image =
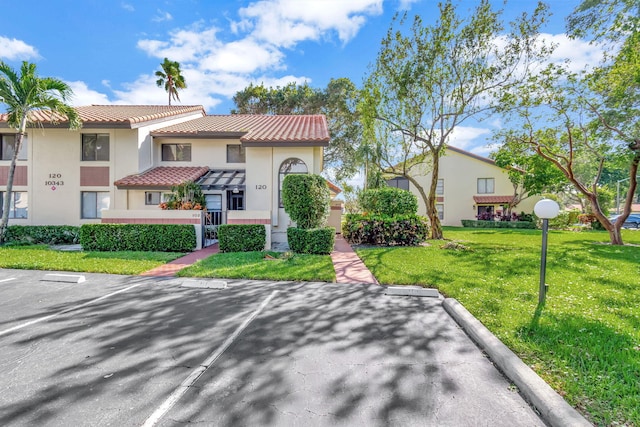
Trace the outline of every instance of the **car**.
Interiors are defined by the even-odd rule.
[[[630,214],[627,218],[622,227],[625,228],[640,228],[640,214]],[[620,215],[614,215],[609,218],[610,222],[615,222]]]

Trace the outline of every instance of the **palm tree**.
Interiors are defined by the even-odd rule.
[[[158,87],[164,87],[169,96],[168,100],[170,106],[172,99],[180,101],[178,93],[178,89],[183,89],[187,87],[184,78],[181,73],[179,61],[171,61],[167,58],[164,58],[164,60],[161,64],[162,71],[156,71],[155,74],[158,79],[156,83]]]
[[[26,131],[27,126],[33,124],[32,111],[36,110],[48,112],[52,122],[68,120],[70,129],[76,129],[81,126],[81,122],[75,109],[65,103],[73,93],[68,85],[59,79],[47,77],[43,78],[38,77],[35,64],[23,62],[19,74],[4,62],[0,61],[0,103],[7,104],[7,121],[9,126],[13,127],[17,131],[14,149],[9,169],[3,207],[2,218],[0,224],[0,244],[4,242],[8,223],[10,202],[17,159]]]

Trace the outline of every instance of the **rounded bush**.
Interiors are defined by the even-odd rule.
[[[359,202],[362,210],[369,213],[380,215],[394,216],[397,215],[416,215],[418,208],[418,204],[417,197],[412,193],[408,191],[393,187],[385,187],[383,188],[366,190],[361,194]]]

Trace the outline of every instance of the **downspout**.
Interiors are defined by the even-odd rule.
[[[273,174],[274,170],[274,147],[271,147],[272,153],[271,151],[272,175],[271,196],[272,206],[274,201],[274,178]],[[272,220],[272,227],[278,227],[279,209],[280,209],[279,204],[279,199],[275,199],[275,215]],[[279,186],[279,170],[276,174],[276,178],[275,180],[276,186]],[[272,217],[274,211],[272,208]]]

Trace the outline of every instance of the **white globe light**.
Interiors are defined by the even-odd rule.
[[[548,219],[555,218],[559,213],[559,205],[555,201],[548,199],[543,199],[538,201],[534,207],[534,212],[539,218],[544,219]]]

